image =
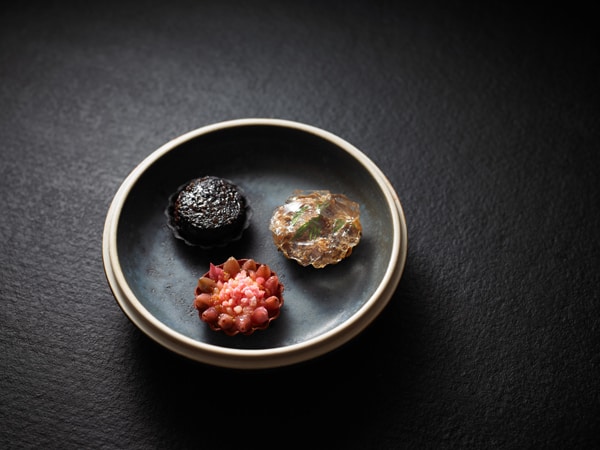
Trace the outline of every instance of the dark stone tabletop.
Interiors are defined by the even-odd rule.
[[[340,1],[178,1],[11,2],[0,9],[0,448],[285,448],[293,444],[322,448],[588,448],[600,445],[600,182],[600,54],[598,25],[591,10],[575,5],[530,9],[505,3]],[[102,231],[109,204],[124,178],[152,151],[178,135],[207,124],[244,117],[268,117],[295,120],[329,130],[357,146],[384,171],[400,197],[408,225],[408,258],[401,282],[384,312],[359,336],[329,354],[295,366],[257,371],[227,370],[189,361],[159,346],[129,322],[113,298],[102,268]]]

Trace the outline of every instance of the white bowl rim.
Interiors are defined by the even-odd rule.
[[[289,120],[269,118],[245,118],[220,122],[198,128],[173,139],[157,149],[132,170],[122,183],[110,205],[104,226],[102,255],[106,278],[117,302],[123,311],[136,326],[151,338],[171,351],[198,362],[234,369],[260,369],[291,365],[318,357],[344,344],[362,332],[379,314],[389,302],[400,280],[405,266],[407,251],[407,228],[403,210],[397,194],[388,179],[372,160],[350,143],[332,133],[311,125]],[[149,312],[137,298],[129,286],[120,265],[117,244],[117,234],[120,214],[131,189],[144,172],[165,154],[180,145],[202,135],[225,129],[245,126],[267,126],[289,128],[315,135],[334,144],[355,158],[370,174],[377,183],[385,197],[391,212],[393,227],[392,252],[389,263],[381,283],[368,300],[348,320],[326,332],[302,342],[285,346],[265,349],[238,349],[218,346],[195,340],[168,327]]]

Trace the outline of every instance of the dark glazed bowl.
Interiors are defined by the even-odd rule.
[[[273,119],[239,119],[207,126],[190,132],[160,147],[137,166],[125,180],[114,197],[106,218],[103,239],[103,261],[108,282],[120,307],[136,326],[164,347],[196,361],[230,368],[268,368],[298,363],[324,354],[352,339],[374,320],[388,303],[401,277],[406,259],[407,237],[404,215],[395,191],[381,170],[365,155],[346,141],[324,130],[295,122]],[[277,251],[269,230],[269,221],[274,210],[296,189],[307,190],[323,189],[345,194],[360,204],[363,237],[351,256],[338,264],[321,269],[300,266]],[[255,259],[273,267],[285,287],[285,304],[278,319],[265,330],[251,335],[228,336],[211,330],[200,321],[193,307],[194,291],[198,278],[208,270],[209,264],[225,261],[230,256]],[[173,237],[163,213],[172,193],[187,180],[204,175],[213,175],[231,180],[244,191],[253,211],[252,220],[241,239],[224,247],[209,249],[191,247]]]

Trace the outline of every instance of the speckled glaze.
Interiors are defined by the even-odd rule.
[[[402,275],[407,249],[406,225],[398,197],[386,178],[373,162],[351,144],[324,130],[295,122],[273,119],[240,119],[207,126],[188,133],[164,145],[149,156],[128,176],[114,198],[105,223],[103,253],[106,275],[119,305],[136,326],[166,348],[200,362],[233,368],[264,368],[292,364],[316,357],[334,349],[356,336],[382,311],[390,299]],[[224,261],[230,256],[265,262],[278,274],[286,290],[286,312],[269,326],[268,333],[232,336],[214,332],[200,322],[189,300],[199,277],[211,261]],[[326,189],[345,194],[361,205],[362,238],[351,257],[322,269],[301,266],[283,256],[273,243],[268,225],[272,213],[295,189],[308,190]],[[199,167],[213,175],[228,179],[243,189],[253,209],[252,222],[241,239],[222,248],[204,249],[189,246],[174,238],[164,219],[164,209],[170,195],[182,184],[198,175]],[[227,155],[227,164],[223,164],[223,155]]]

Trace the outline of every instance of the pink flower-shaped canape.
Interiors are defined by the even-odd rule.
[[[268,265],[258,263],[251,259],[237,259],[231,256],[225,263],[218,265],[211,264],[208,272],[199,278],[195,293],[194,307],[198,310],[201,320],[205,322],[215,331],[221,331],[231,336],[241,333],[248,335],[259,329],[264,329],[268,327],[271,321],[278,317],[283,303],[283,287],[277,275]]]

